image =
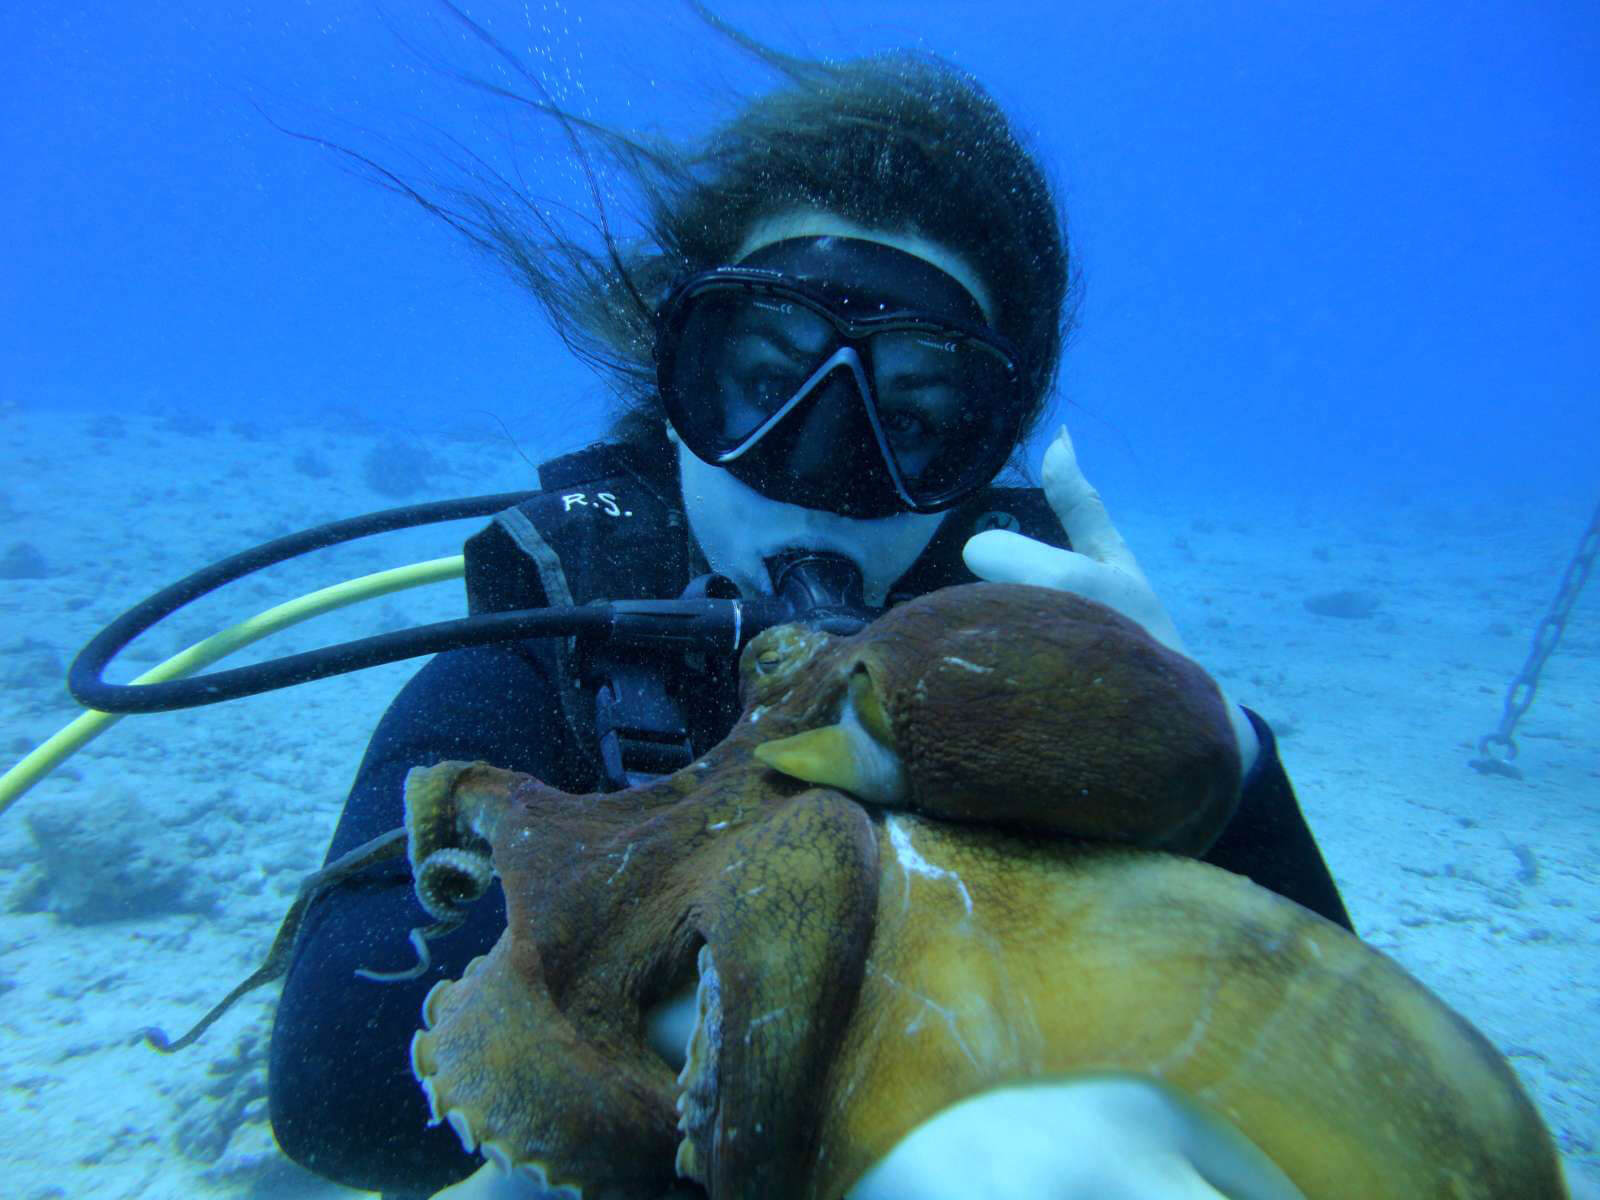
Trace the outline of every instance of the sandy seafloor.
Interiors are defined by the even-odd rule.
[[[1107,499],[1200,661],[1279,728],[1283,757],[1361,932],[1477,1025],[1509,1057],[1554,1131],[1578,1195],[1600,1195],[1600,583],[1581,600],[1521,730],[1523,780],[1482,776],[1466,767],[1476,736],[1489,730],[1596,498],[1520,503],[1482,490],[1469,499],[1399,493],[1352,497],[1337,509],[1272,496],[1235,509],[1110,495]],[[0,819],[0,1156],[3,1194],[16,1197],[337,1196],[277,1153],[264,1119],[264,1048],[274,990],[253,993],[191,1050],[164,1058],[135,1041],[144,1024],[182,1029],[257,965],[301,877],[317,866],[367,735],[414,662],[187,713],[129,718],[74,758]],[[0,581],[0,736],[8,765],[75,715],[61,678],[70,656],[109,619],[164,584],[228,553],[312,524],[401,502],[373,489],[364,464],[391,435],[349,420],[314,428],[215,426],[198,417],[126,417],[13,408],[0,414],[0,561],[34,567]],[[242,584],[182,614],[131,651],[139,669],[232,620],[325,583],[454,550],[467,527],[453,526],[351,546]],[[525,487],[526,468],[502,439],[434,441],[414,500]],[[274,653],[461,613],[461,593],[450,586],[395,597],[289,632],[263,648]],[[1381,599],[1373,616],[1347,620],[1307,612],[1305,597],[1354,588]]]

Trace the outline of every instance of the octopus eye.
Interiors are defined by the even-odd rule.
[[[776,648],[770,648],[762,651],[757,658],[757,668],[764,672],[769,672],[777,668],[781,664],[782,656]]]

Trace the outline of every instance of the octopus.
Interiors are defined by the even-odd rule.
[[[428,994],[409,1058],[433,1113],[497,1169],[564,1196],[657,1197],[690,1180],[712,1197],[835,1200],[856,1188],[898,1146],[995,1090],[1069,1081],[1135,1081],[1167,1095],[1198,1129],[1288,1197],[1558,1197],[1566,1194],[1552,1140],[1508,1065],[1486,1039],[1390,960],[1338,926],[1242,878],[1197,861],[1234,812],[1241,766],[1223,700],[1207,674],[1114,612],[1072,595],[1019,585],[973,584],[906,602],[850,638],[786,625],[754,638],[740,659],[744,713],[725,741],[678,774],[624,792],[576,796],[486,764],[449,762],[414,771],[407,781],[407,848],[422,903],[446,930],[497,874],[507,897],[507,929],[492,950]],[[687,988],[695,999],[680,1070],[651,1043],[650,1015]]]
[[[1171,1126],[1199,1166],[1197,1194],[1327,1198],[1564,1197],[1554,1143],[1506,1061],[1481,1034],[1389,959],[1342,928],[1243,878],[1198,861],[1238,805],[1241,766],[1225,703],[1208,674],[1113,611],[1065,592],[981,582],[905,602],[851,637],[785,625],[755,637],[740,658],[742,715],[724,741],[681,772],[622,792],[574,796],[486,763],[443,762],[409,774],[405,826],[308,880],[265,965],[178,1043],[149,1033],[158,1049],[187,1045],[239,994],[280,971],[308,898],[374,857],[407,853],[418,898],[436,923],[412,936],[422,956],[499,877],[506,895],[507,925],[495,947],[428,993],[409,1057],[435,1123],[447,1122],[496,1179],[560,1197],[824,1200],[873,1195],[882,1164],[948,1129],[984,1099],[1028,1103],[1032,1087],[1080,1099],[1061,1114],[1061,1138]],[[659,1016],[678,1003],[689,1015],[676,1050],[662,1045]]]

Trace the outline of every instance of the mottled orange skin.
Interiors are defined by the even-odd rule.
[[[645,1011],[694,981],[697,951],[706,946],[720,982],[720,1030],[714,1062],[691,1064],[708,1109],[691,1129],[694,1174],[716,1200],[835,1198],[879,1155],[932,1111],[992,1086],[1086,1069],[1163,1073],[1183,1054],[1196,1088],[1274,1157],[1305,1166],[1313,1195],[1473,1196],[1447,1189],[1464,1139],[1478,1143],[1473,1170],[1532,1189],[1483,1195],[1556,1196],[1548,1138],[1499,1056],[1437,1002],[1349,935],[1241,879],[1167,854],[1089,846],[1068,836],[1200,850],[1228,818],[1238,787],[1238,761],[1220,697],[1205,675],[1116,615],[1063,593],[985,583],[913,600],[850,640],[785,627],[754,640],[742,660],[747,708],[727,739],[691,767],[645,789],[576,797],[483,764],[448,763],[411,773],[407,796],[413,866],[421,883],[434,850],[490,855],[506,890],[508,929],[490,953],[430,994],[412,1057],[439,1119],[459,1113],[485,1150],[595,1197],[657,1198],[675,1184],[677,1080],[645,1042]],[[780,776],[753,756],[757,745],[835,722],[856,671],[870,672],[907,761],[910,813],[870,809],[842,793]],[[1422,1149],[1405,1191],[1369,1190],[1414,1127],[1401,1121],[1353,1171],[1294,1131],[1305,1127],[1355,1145],[1371,1112],[1341,1113],[1340,1104],[1389,1105],[1393,1062],[1417,1060],[1409,1112],[1422,1132],[1451,1129],[1449,1146]],[[1377,1070],[1364,1069],[1362,1045],[1376,1027],[1395,1043]],[[1465,1116],[1427,1124],[1430,1106]],[[1339,997],[1376,997],[1352,1014]]]
[[[930,816],[1199,854],[1209,847],[1235,810],[1241,777],[1238,748],[1223,698],[1209,676],[1191,660],[1159,644],[1134,622],[1096,603],[1059,591],[1022,585],[987,584],[949,590],[894,609],[857,637],[805,648],[806,675],[791,700],[822,716],[837,706],[843,685],[855,671],[866,672],[892,721],[895,744],[907,766],[911,791],[905,807]],[[746,653],[746,671],[764,648],[759,638]]]
[[[413,1040],[413,1068],[432,1088],[437,1114],[461,1109],[479,1142],[498,1142],[512,1161],[543,1163],[551,1183],[580,1184],[585,1197],[655,1197],[673,1183],[677,1135],[674,1072],[646,1045],[644,1013],[654,1002],[692,982],[696,949],[709,944],[721,965],[724,1027],[742,1032],[724,1048],[720,1083],[721,1135],[706,1174],[714,1196],[784,1195],[814,1141],[814,1098],[859,986],[875,906],[876,848],[868,815],[839,793],[817,790],[759,801],[659,787],[609,796],[566,796],[525,777],[481,766],[443,764],[436,772],[466,767],[451,795],[468,828],[477,810],[495,809],[494,859],[507,896],[508,933],[457,982],[438,986],[425,1005],[426,1030]]]
[[[1493,1045],[1392,961],[1334,924],[1240,877],[1185,857],[1110,846],[1036,839],[895,814],[886,819],[873,944],[854,1011],[819,1098],[822,1126],[804,1200],[836,1200],[916,1125],[964,1099],[998,1086],[1124,1074],[1158,1082],[1244,1134],[1312,1200],[1558,1200],[1566,1195],[1556,1148],[1516,1076]]]

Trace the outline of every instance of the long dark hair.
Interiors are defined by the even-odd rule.
[[[765,46],[696,5],[706,23],[772,69],[781,82],[774,90],[746,101],[739,114],[697,143],[679,144],[599,124],[561,109],[526,65],[482,27],[445,0],[441,6],[530,87],[531,95],[478,77],[450,72],[463,82],[559,122],[591,185],[592,216],[579,217],[546,203],[475,158],[451,162],[452,182],[407,180],[347,148],[334,146],[442,219],[502,265],[537,303],[566,346],[608,380],[617,402],[614,435],[660,453],[667,447],[653,373],[654,306],[675,279],[728,262],[760,220],[803,209],[825,210],[870,228],[913,233],[953,249],[977,270],[994,299],[996,327],[1021,349],[1033,399],[1025,432],[1034,426],[1046,406],[1075,307],[1064,223],[1044,174],[995,100],[971,75],[928,53],[895,51],[837,63],[795,57]],[[595,178],[597,162],[633,190],[633,231],[619,238]]]

